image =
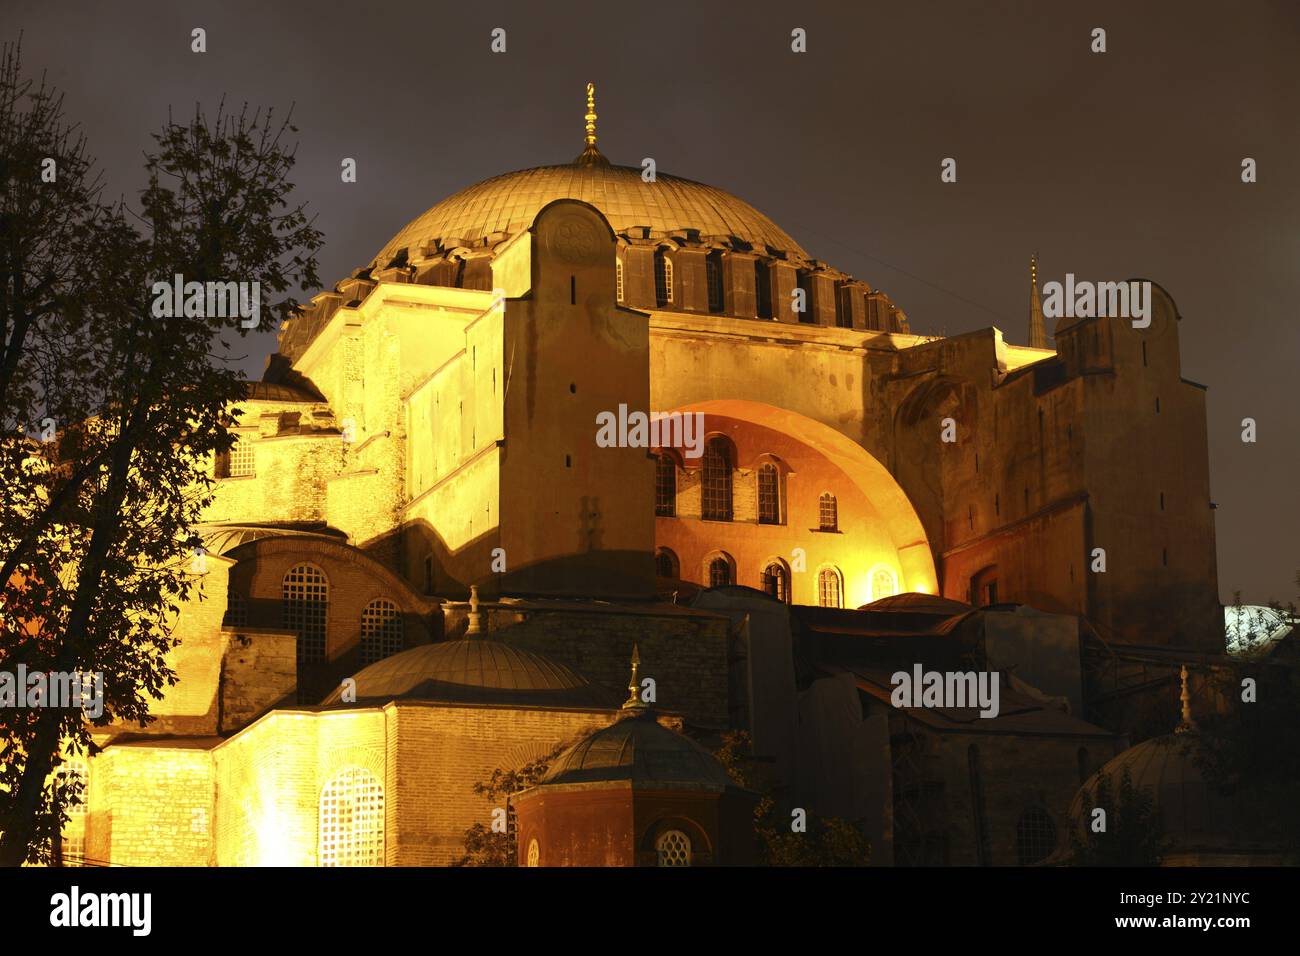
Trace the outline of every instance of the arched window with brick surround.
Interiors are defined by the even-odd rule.
[[[731,521],[733,514],[732,479],[732,456],[729,442],[720,435],[707,439],[703,457],[701,483],[701,517],[707,520]]]
[[[334,774],[322,789],[319,808],[319,865],[325,867],[360,866],[384,866],[384,840],[385,802],[383,785],[370,771],[359,767],[346,767]]]
[[[368,604],[362,612],[360,651],[360,662],[364,666],[399,652],[405,648],[403,620],[396,605],[391,600],[377,599]]]
[[[294,566],[285,574],[282,584],[282,614],[284,627],[299,634],[297,655],[299,665],[321,662],[326,658],[326,629],[328,613],[328,581],[323,571],[314,565],[304,563]]]

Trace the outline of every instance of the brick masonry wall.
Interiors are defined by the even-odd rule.
[[[210,750],[144,746],[110,746],[91,762],[91,804],[86,822],[87,856],[91,859],[132,866],[205,866],[214,863],[212,828],[214,813],[214,786],[212,756]]]

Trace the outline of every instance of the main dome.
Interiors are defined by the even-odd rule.
[[[788,234],[750,204],[718,188],[661,173],[651,182],[643,181],[641,168],[595,163],[577,163],[530,168],[493,177],[450,196],[410,222],[378,253],[372,265],[383,269],[405,249],[415,254],[422,245],[472,245],[490,236],[509,236],[527,229],[542,208],[556,199],[574,199],[589,203],[603,213],[616,233],[647,226],[653,237],[687,229],[726,241],[731,239],[808,258],[807,253]]]

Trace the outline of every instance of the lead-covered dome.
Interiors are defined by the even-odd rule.
[[[616,233],[647,226],[654,237],[684,230],[697,230],[702,238],[713,237],[723,241],[738,239],[747,244],[806,257],[806,253],[787,233],[748,203],[718,188],[662,173],[652,182],[643,181],[641,168],[578,162],[571,164],[537,167],[496,176],[471,186],[438,203],[405,226],[377,255],[372,265],[383,269],[405,249],[414,257],[421,247],[471,245],[489,237],[510,236],[529,228],[540,209],[557,199],[576,199],[600,209]]]
[[[452,703],[599,708],[610,707],[611,695],[563,665],[540,655],[484,637],[422,645],[396,654],[368,666],[355,675],[356,705],[369,705],[397,700],[412,700]],[[327,706],[343,703],[341,686],[322,702]]]
[[[734,786],[726,771],[714,756],[703,746],[661,725],[650,712],[642,712],[618,721],[587,736],[557,757],[540,783],[544,785],[601,783],[619,781],[629,781],[640,786],[652,785],[673,788],[724,790]]]

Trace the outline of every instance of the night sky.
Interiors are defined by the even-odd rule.
[[[326,236],[320,276],[328,285],[364,264],[411,218],[466,185],[512,169],[569,161],[581,151],[585,82],[597,83],[600,149],[615,163],[634,165],[653,156],[660,170],[725,188],[761,209],[816,256],[888,292],[918,333],[956,334],[996,324],[1011,342],[1026,342],[1028,256],[1040,254],[1040,280],[1151,278],[1167,288],[1180,307],[1183,377],[1208,385],[1211,485],[1217,511],[1220,592],[1223,600],[1293,600],[1300,554],[1296,495],[1300,413],[1295,397],[1300,337],[1300,2],[858,3],[847,4],[551,3],[118,2],[72,3],[0,0],[0,40],[23,38],[25,66],[65,90],[67,114],[82,123],[113,195],[132,197],[143,184],[140,156],[171,110],[183,121],[197,102],[293,106],[301,144],[295,180]],[[269,333],[250,341],[249,372],[257,378],[275,339]],[[358,183],[342,184],[339,163],[345,155],[358,159]],[[940,160],[957,158],[958,184],[940,183]],[[190,30],[207,29],[208,53],[190,53]],[[1258,420],[1258,444],[1242,444],[1240,421]],[[1108,53],[1090,53],[1090,31],[1105,27]],[[1259,182],[1241,183],[1241,160],[1257,159]],[[490,30],[507,30],[507,53],[490,53]],[[808,53],[789,51],[794,27],[807,29]]]

